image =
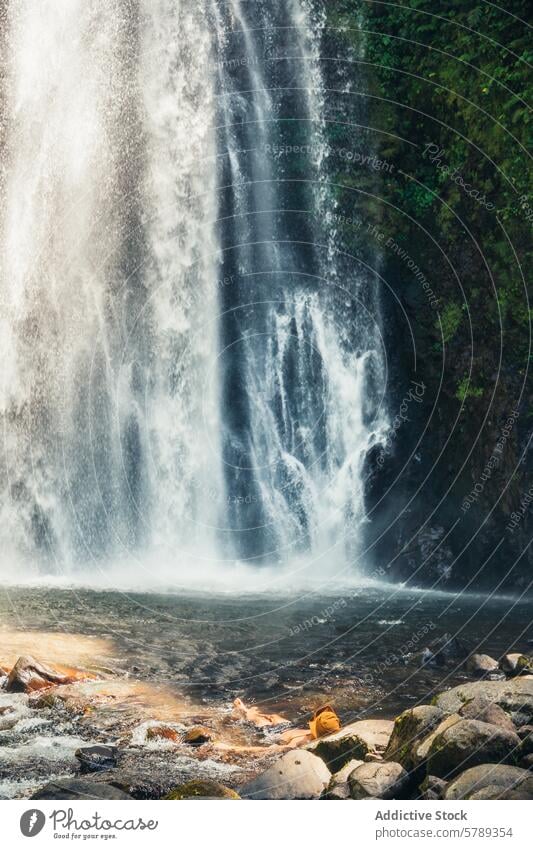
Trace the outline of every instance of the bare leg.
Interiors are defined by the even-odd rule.
[[[235,710],[240,717],[244,718],[249,722],[259,727],[265,727],[286,722],[286,718],[276,714],[269,714],[263,713],[257,706],[247,707],[241,699],[235,699],[234,704]]]
[[[309,730],[305,729],[291,729],[279,735],[278,739],[280,743],[292,748],[300,747],[311,741],[313,739]]]

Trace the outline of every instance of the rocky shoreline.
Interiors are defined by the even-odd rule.
[[[430,704],[421,704],[403,711],[394,719],[359,719],[344,726],[339,732],[286,752],[267,739],[254,740],[248,728],[229,714],[198,713],[160,693],[149,692],[143,683],[105,667],[75,667],[41,661],[28,655],[19,657],[13,665],[0,664],[0,752],[11,757],[0,758],[0,781],[22,771],[26,774],[10,794],[12,798],[55,799],[183,799],[187,798],[364,800],[369,799],[533,799],[533,661],[524,654],[507,654],[498,661],[487,655],[474,654],[460,660],[469,680],[436,695]],[[448,658],[428,649],[420,662],[445,664]]]

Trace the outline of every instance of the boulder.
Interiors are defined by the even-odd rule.
[[[102,783],[98,783],[83,779],[65,779],[50,782],[31,796],[33,800],[123,800],[133,799],[131,796],[115,787]]]
[[[64,667],[46,665],[29,656],[21,656],[9,673],[5,689],[10,692],[20,692],[29,693],[56,685],[70,684],[78,681],[96,679],[95,675],[87,671]]]
[[[434,700],[435,705],[450,714],[458,711],[467,702],[480,696],[498,704],[510,717],[517,727],[533,723],[533,676],[523,676],[504,681],[488,681],[466,682],[440,694]]]
[[[196,747],[199,747],[212,740],[214,735],[212,730],[204,726],[194,726],[185,733],[182,739],[183,743]]]
[[[165,798],[169,800],[206,799],[218,799],[239,800],[241,797],[233,790],[215,781],[203,779],[185,783],[174,788]]]
[[[500,662],[500,667],[507,675],[514,676],[533,673],[533,661],[526,656],[520,653],[510,653],[503,657]]]
[[[420,798],[424,800],[429,800],[431,801],[443,799],[447,786],[447,782],[437,776],[429,775],[428,774],[420,786]]]
[[[321,758],[333,771],[337,771],[352,758],[363,760],[368,753],[384,753],[393,730],[394,722],[387,720],[360,720],[348,725],[331,735],[319,739],[307,745],[306,749]]]
[[[398,762],[408,771],[414,768],[413,750],[418,742],[429,735],[442,720],[445,716],[442,710],[434,706],[426,705],[421,705],[405,711],[395,719],[392,734],[384,754],[385,760]]]
[[[448,784],[444,796],[445,800],[460,800],[472,798],[473,794],[483,791],[487,788],[491,788],[490,792],[494,793],[493,788],[497,788],[501,792],[509,790],[522,783],[530,775],[527,771],[517,767],[498,764],[482,764],[466,770]]]
[[[506,712],[498,705],[483,697],[478,697],[465,703],[458,712],[460,716],[466,719],[473,719],[499,726],[511,732],[516,733],[516,729],[512,721]]]
[[[465,665],[466,671],[470,674],[477,677],[483,677],[499,669],[498,661],[488,655],[475,653],[466,659]]]
[[[77,749],[74,756],[79,760],[81,773],[99,772],[105,770],[115,767],[117,763],[117,758],[118,750],[115,746],[95,745]]]
[[[456,713],[444,718],[428,736],[426,736],[413,746],[411,754],[412,763],[415,769],[426,762],[432,744],[438,735],[461,720],[460,714]]]
[[[429,749],[427,761],[427,772],[442,778],[450,778],[466,768],[481,764],[515,762],[520,741],[517,734],[487,723],[476,720],[461,719],[435,736]]]
[[[331,777],[329,784],[322,797],[325,799],[344,800],[350,798],[350,789],[348,783],[348,777],[355,769],[363,764],[363,761],[352,759]]]
[[[381,763],[366,763],[358,767],[349,775],[348,780],[351,798],[356,800],[372,798],[381,799],[394,799],[403,798],[408,788],[409,782],[408,774],[401,764],[393,762],[385,762]]]
[[[526,770],[533,771],[533,754],[528,754],[520,759],[519,766]]]
[[[146,730],[146,741],[165,740],[172,742],[178,742],[181,740],[181,736],[177,730],[169,726],[163,725],[157,725],[151,726]]]
[[[293,800],[318,799],[330,783],[331,775],[330,771],[320,758],[308,751],[300,749],[288,752],[279,759],[265,772],[239,789],[243,798],[270,800]]]

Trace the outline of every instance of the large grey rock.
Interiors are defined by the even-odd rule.
[[[239,791],[242,798],[269,800],[295,800],[318,799],[329,784],[331,777],[331,772],[320,758],[306,750],[298,749],[285,754],[265,772],[254,780],[244,785]]]
[[[520,741],[517,734],[493,725],[475,720],[462,720],[447,728],[434,738],[429,749],[427,761],[427,773],[448,779],[470,767],[480,764],[493,763],[512,763],[516,761]]]
[[[478,697],[466,703],[459,711],[459,715],[466,719],[473,719],[496,725],[509,731],[515,733],[516,729],[508,714],[498,705],[485,697]]]
[[[435,704],[447,713],[457,712],[468,701],[481,696],[497,704],[507,712],[517,727],[526,724],[533,723],[533,676],[524,676],[505,681],[486,681],[466,682],[440,694],[434,700]]]
[[[124,800],[132,799],[131,796],[117,788],[104,783],[98,783],[82,779],[64,779],[62,780],[52,781],[36,792],[31,798],[35,800],[82,800],[86,799],[91,800],[107,799]]]
[[[448,728],[461,721],[461,716],[457,713],[445,717],[434,729],[430,734],[424,737],[413,746],[411,754],[412,762],[415,768],[419,767],[426,762],[428,757],[431,746],[436,737]]]
[[[512,766],[497,764],[482,764],[466,770],[449,783],[444,795],[445,800],[456,800],[469,799],[475,794],[489,788],[497,788],[500,793],[512,789],[524,781],[530,774],[525,770]]]
[[[498,661],[488,655],[475,653],[466,659],[465,665],[466,671],[470,674],[479,677],[483,677],[499,669]]]
[[[501,669],[508,675],[513,676],[533,673],[533,661],[528,657],[520,653],[511,653],[506,655],[501,659],[500,664]]]
[[[364,763],[360,760],[352,759],[331,777],[329,784],[322,798],[329,799],[342,800],[350,798],[350,789],[348,783],[348,777],[355,769]]]
[[[385,762],[381,763],[366,763],[352,771],[347,779],[350,789],[350,795],[352,799],[365,799],[369,798],[390,799],[402,798],[408,788],[409,780],[408,774],[401,764],[392,762]]]
[[[429,705],[421,705],[405,711],[395,719],[392,734],[384,754],[385,760],[399,762],[408,772],[416,765],[413,756],[413,752],[418,742],[428,736],[446,716],[440,708]]]
[[[336,733],[319,739],[307,745],[306,749],[321,758],[333,772],[338,771],[344,764],[353,759],[363,760],[368,753],[377,753],[382,754],[386,748],[393,730],[394,722],[387,720],[360,720],[346,726]]]

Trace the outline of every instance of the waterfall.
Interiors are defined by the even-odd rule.
[[[320,75],[318,34],[322,23],[309,4],[301,2],[246,2],[231,0],[221,32],[219,73],[222,164],[222,239],[226,278],[232,282],[223,291],[224,437],[229,518],[233,545],[243,560],[285,563],[304,554],[308,565],[324,558],[352,570],[361,552],[365,518],[363,467],[369,448],[383,439],[387,426],[380,400],[384,384],[384,351],[379,329],[379,299],[374,276],[357,267],[341,268],[332,231],[323,225],[335,204],[327,185],[327,147],[324,122],[324,85]]]
[[[124,562],[139,573],[164,571],[183,584],[193,575],[221,573],[232,561],[273,564],[330,559],[333,568],[356,568],[363,547],[365,514],[363,466],[370,446],[383,439],[387,421],[379,403],[384,389],[384,359],[379,333],[379,298],[372,275],[340,263],[326,214],[331,210],[324,117],[324,87],[319,63],[321,17],[306,0],[81,0],[19,0],[6,8],[1,95],[5,116],[2,129],[0,319],[3,378],[0,394],[3,446],[0,462],[0,575],[10,577],[26,572],[73,574]]]

